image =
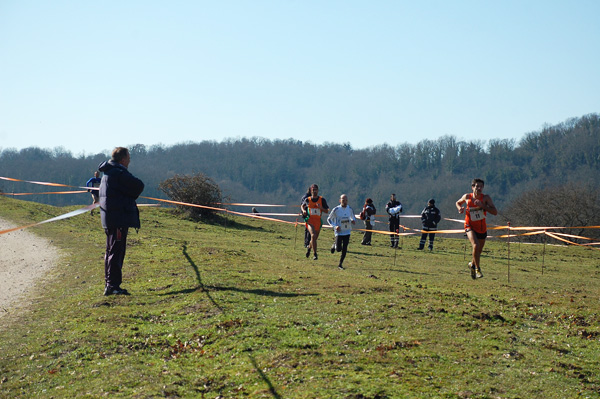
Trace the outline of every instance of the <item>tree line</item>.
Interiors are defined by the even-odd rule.
[[[380,214],[391,193],[396,193],[407,214],[420,213],[429,198],[434,198],[444,217],[456,217],[455,201],[470,188],[471,179],[477,177],[485,180],[485,192],[491,195],[501,212],[498,224],[517,216],[515,204],[527,193],[556,192],[555,188],[571,185],[587,188],[586,194],[593,197],[600,181],[600,114],[590,114],[525,134],[521,141],[502,139],[465,141],[452,136],[445,136],[435,140],[424,140],[416,144],[383,144],[364,149],[355,149],[348,143],[327,143],[320,145],[293,139],[273,140],[258,138],[231,139],[220,142],[212,141],[188,142],[170,146],[137,144],[129,146],[132,159],[130,170],[146,183],[145,196],[166,197],[159,189],[160,183],[174,176],[201,173],[218,183],[224,197],[236,202],[252,202],[297,205],[311,183],[317,183],[330,204],[335,205],[341,193],[348,194],[351,206],[358,212],[367,197],[372,197]],[[23,149],[2,149],[0,153],[0,175],[27,180],[58,182],[81,187],[91,177],[97,165],[110,157],[105,153],[75,156],[63,148],[45,149],[30,147]],[[86,203],[88,196],[80,195],[39,195],[18,198],[62,206]],[[48,187],[11,183],[0,181],[0,190],[7,192],[33,192],[52,191]]]

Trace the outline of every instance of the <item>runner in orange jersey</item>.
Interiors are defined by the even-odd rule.
[[[318,186],[314,183],[310,188],[311,194],[301,206],[303,215],[305,218],[306,226],[311,236],[311,240],[306,253],[306,257],[308,258],[312,249],[314,256],[314,260],[318,260],[317,249],[317,241],[320,231],[322,223],[321,216],[324,212],[326,214],[330,211],[326,199],[318,195]]]
[[[483,193],[484,181],[480,179],[473,179],[471,186],[473,192],[465,194],[456,202],[456,206],[459,213],[465,213],[465,222],[464,224],[466,233],[472,245],[472,260],[469,264],[472,279],[483,277],[480,266],[480,258],[487,236],[487,232],[486,217],[488,212],[493,215],[497,215],[498,212],[490,196]]]

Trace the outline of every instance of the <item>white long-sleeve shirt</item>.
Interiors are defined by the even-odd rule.
[[[350,235],[352,228],[352,222],[356,220],[353,210],[350,206],[342,207],[340,204],[331,211],[327,219],[328,222],[333,228],[336,236]],[[341,231],[337,231],[336,227],[341,227]]]

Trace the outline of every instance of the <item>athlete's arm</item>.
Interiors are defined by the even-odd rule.
[[[490,196],[489,195],[485,195],[483,199],[483,209],[487,212],[491,213],[492,215],[496,215],[499,213],[498,212]]]
[[[461,206],[467,201],[467,194],[465,194],[456,202],[456,206],[459,213],[463,213],[464,211],[464,207]]]

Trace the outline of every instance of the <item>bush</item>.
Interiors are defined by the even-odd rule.
[[[159,189],[167,195],[171,200],[181,202],[211,207],[221,207],[222,197],[222,193],[220,187],[209,177],[201,173],[197,173],[193,175],[177,175],[165,180],[159,184]],[[212,209],[202,208],[183,205],[177,205],[178,209],[194,219],[199,219],[203,217],[212,216],[217,212]]]

